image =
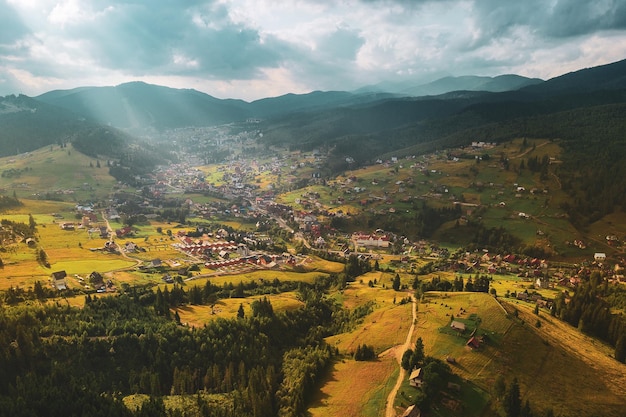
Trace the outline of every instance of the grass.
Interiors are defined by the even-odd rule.
[[[176,410],[184,415],[188,412],[192,415],[199,415],[200,411],[197,403],[197,399],[196,395],[171,395],[162,397],[166,410]],[[132,394],[124,397],[122,400],[125,406],[129,409],[133,411],[140,409],[144,402],[148,401],[149,397],[147,394]],[[210,404],[222,405],[226,402],[232,402],[232,398],[227,395],[221,394],[215,394],[199,393],[202,399]]]
[[[328,338],[327,343],[338,348],[341,353],[347,355],[346,359],[335,363],[322,385],[309,410],[312,416],[358,415],[365,416],[384,416],[386,399],[396,380],[399,367],[394,353],[388,349],[404,342],[411,323],[411,304],[398,305],[393,303],[394,298],[399,299],[407,294],[403,292],[396,292],[389,288],[384,290],[380,284],[374,287],[358,282],[353,282],[348,285],[342,294],[335,295],[348,309],[370,302],[374,303],[374,311],[366,317],[360,325],[353,331]],[[376,361],[366,362],[357,362],[351,359],[351,354],[359,344],[372,345],[377,353],[383,352]],[[369,280],[385,281],[394,275],[380,272],[371,272],[362,277],[365,282]]]
[[[108,169],[104,161],[100,161],[102,167],[96,168],[97,161],[76,151],[69,145],[65,148],[56,145],[49,147],[45,147],[35,151],[15,156],[0,158],[3,171],[11,169],[20,170],[21,174],[17,177],[0,177],[0,188],[14,191],[20,199],[35,195],[43,195],[49,192],[64,200],[75,201],[104,198],[115,183],[115,179],[108,174]],[[65,189],[65,193],[58,192]]]
[[[503,346],[502,353],[498,361],[494,362],[495,371],[500,372],[507,376],[517,376],[520,382],[523,396],[540,409],[553,408],[556,414],[587,416],[597,415],[608,416],[622,416],[626,401],[621,388],[626,384],[626,367],[612,359],[612,348],[581,333],[576,329],[542,312],[538,318],[532,311],[532,307],[523,303],[507,302],[507,309],[517,308],[521,321],[512,327]],[[537,328],[534,324],[539,318],[542,327]]]
[[[200,327],[209,322],[217,318],[235,318],[240,305],[243,305],[245,316],[252,316],[251,303],[266,296],[261,295],[244,298],[232,298],[219,300],[213,309],[209,306],[200,306],[188,305],[180,307],[177,310],[181,318],[181,322],[194,327]],[[287,292],[274,295],[267,295],[272,305],[273,311],[278,312],[292,310],[302,307],[303,303],[296,298],[296,294],[292,292]]]
[[[246,272],[237,274],[218,276],[204,277],[198,278],[188,282],[188,285],[195,285],[204,286],[207,279],[213,284],[220,286],[231,283],[236,285],[240,282],[246,283],[254,281],[272,281],[277,278],[280,282],[287,281],[293,281],[313,283],[317,277],[327,275],[320,272],[308,272],[302,273],[291,271],[269,270],[257,270],[259,271]]]
[[[386,391],[393,386],[393,382],[389,385],[389,381],[395,381],[394,377],[397,372],[397,364],[394,357],[389,356],[375,361],[358,362],[351,359],[345,359],[337,361],[332,365],[321,388],[314,396],[307,412],[313,417],[352,416],[364,416],[379,417],[384,416],[386,395]]]

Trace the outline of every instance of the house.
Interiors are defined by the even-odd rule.
[[[160,267],[162,266],[162,262],[161,260],[157,258],[149,262],[148,267],[152,267],[155,268]]]
[[[88,277],[90,283],[97,287],[103,286],[104,282],[104,277],[99,272],[95,271],[93,271]]]
[[[421,416],[421,412],[419,408],[415,405],[412,405],[408,407],[407,408],[401,416],[402,417],[419,417]]]
[[[481,342],[482,341],[478,338],[473,336],[473,337],[470,338],[466,344],[468,346],[473,349],[477,349],[480,348]]]
[[[540,276],[535,282],[535,286],[536,288],[545,289],[549,288],[550,280],[548,277]]]
[[[100,232],[100,237],[105,239],[109,237],[109,231],[107,227],[105,226],[100,226],[99,230]]]
[[[115,230],[116,236],[119,238],[131,235],[133,234],[133,231],[131,227],[122,227],[124,228]]]
[[[453,320],[450,325],[451,328],[461,333],[465,331],[466,329],[466,327],[464,323],[454,320]]]
[[[54,272],[51,275],[52,283],[53,287],[60,291],[60,290],[64,290],[67,289],[66,278],[67,274],[65,270]]]
[[[124,245],[125,252],[136,252],[137,250],[137,246],[134,242],[130,241]]]
[[[73,223],[68,222],[64,222],[59,225],[62,230],[75,230],[75,224]]]
[[[419,368],[412,371],[409,377],[409,381],[410,385],[417,388],[421,388],[424,381],[423,380],[424,373],[422,368]]]
[[[594,256],[594,260],[598,262],[602,262],[602,261],[606,260],[606,254],[604,253],[595,253]]]

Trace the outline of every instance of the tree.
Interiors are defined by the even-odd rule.
[[[215,314],[214,308],[218,301],[218,297],[216,293],[211,293],[206,296],[207,303],[211,308],[211,314]]]
[[[243,319],[245,316],[244,307],[243,309],[243,304],[240,304],[237,314],[237,317]]]
[[[506,392],[506,384],[504,376],[502,374],[498,374],[494,383],[494,396],[498,399],[502,399]]]
[[[503,405],[506,413],[506,417],[520,417],[521,411],[521,401],[519,384],[517,378],[514,378],[505,395]]]
[[[419,280],[418,276],[416,275],[412,283],[412,289],[416,290],[417,289],[418,289],[420,281]]]
[[[531,417],[533,416],[529,401],[527,399],[524,404],[524,405],[520,411],[520,417]]]
[[[252,312],[254,317],[273,317],[274,313],[273,312],[273,308],[270,301],[267,297],[263,297],[262,299],[256,300],[251,304]]]
[[[373,347],[366,344],[362,344],[364,345],[358,345],[354,355],[354,359],[357,361],[365,361],[374,359],[376,356],[375,351]]]
[[[37,280],[34,285],[34,293],[37,299],[41,300],[45,298],[45,292],[42,284],[41,281]]]
[[[411,371],[412,369],[412,360],[413,352],[411,349],[407,349],[403,354],[401,361],[401,365],[404,370]]]
[[[395,291],[399,291],[400,289],[400,278],[399,274],[396,273],[395,278],[394,276],[392,287]]]
[[[423,364],[425,357],[423,340],[420,336],[416,341],[411,360],[411,369],[419,368]]]
[[[40,264],[47,268],[50,268],[50,266],[46,252],[42,249],[40,249],[37,253],[37,259]]]

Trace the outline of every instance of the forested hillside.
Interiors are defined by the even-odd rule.
[[[334,350],[324,344],[323,338],[348,325],[336,304],[323,294],[338,282],[320,279],[313,285],[299,284],[303,308],[276,314],[267,298],[253,302],[251,315],[230,319],[216,319],[201,329],[180,325],[180,318],[171,316],[170,309],[183,303],[213,303],[219,288],[208,284],[202,289],[195,287],[193,299],[180,286],[168,291],[134,288],[117,296],[93,298],[88,294],[84,309],[73,308],[61,303],[24,305],[0,311],[0,416],[46,415],[50,416],[83,415],[89,409],[92,415],[125,416],[134,414],[121,404],[121,398],[133,394],[145,394],[152,397],[135,415],[165,416],[161,395],[191,395],[203,391],[213,397],[197,396],[198,415],[227,416],[299,416],[305,411],[307,397],[321,372],[334,354]],[[35,291],[29,293],[10,291],[4,299],[14,304],[24,298],[43,299],[46,291],[36,285]]]

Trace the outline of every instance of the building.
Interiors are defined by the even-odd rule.
[[[452,329],[462,333],[463,332],[466,330],[466,327],[464,323],[454,320],[453,320],[450,325],[450,326]]]
[[[419,408],[415,405],[412,405],[408,407],[407,408],[401,416],[402,417],[419,417],[421,416],[421,412]]]
[[[67,275],[65,270],[54,272],[51,275],[52,284],[54,288],[60,291],[62,290],[66,290],[67,288],[66,277]]]
[[[423,384],[423,379],[424,373],[422,368],[419,368],[412,371],[409,377],[409,384],[414,387],[419,388],[421,388]]]

